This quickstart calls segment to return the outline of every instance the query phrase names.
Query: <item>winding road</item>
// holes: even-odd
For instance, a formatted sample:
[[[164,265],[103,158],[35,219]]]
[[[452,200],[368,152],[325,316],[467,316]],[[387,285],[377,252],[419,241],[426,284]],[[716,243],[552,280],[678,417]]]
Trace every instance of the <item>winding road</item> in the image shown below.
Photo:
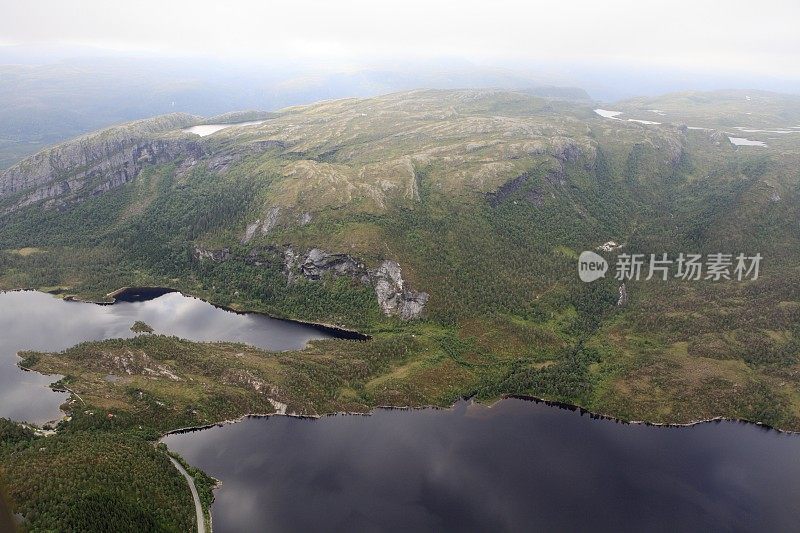
[[[197,490],[193,479],[177,460],[170,456],[169,458],[178,470],[186,479],[190,488],[194,502],[196,513],[197,529],[198,533],[206,533],[203,511]]]

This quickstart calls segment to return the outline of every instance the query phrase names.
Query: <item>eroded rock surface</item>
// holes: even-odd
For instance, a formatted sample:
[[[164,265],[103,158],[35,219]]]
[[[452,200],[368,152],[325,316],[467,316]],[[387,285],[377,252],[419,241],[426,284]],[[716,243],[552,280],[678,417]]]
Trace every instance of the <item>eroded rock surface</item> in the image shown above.
[[[284,271],[290,283],[296,280],[298,275],[310,280],[318,280],[326,273],[336,276],[347,276],[374,287],[379,306],[386,316],[397,316],[404,320],[418,318],[423,312],[429,297],[428,293],[412,290],[406,285],[402,277],[400,265],[396,261],[385,260],[375,270],[368,270],[361,261],[347,254],[330,253],[315,247],[303,256],[289,247],[284,253]]]
[[[253,248],[243,260],[248,263],[257,266],[262,266],[265,261],[273,261],[282,257],[284,274],[288,283],[294,283],[301,278],[316,282],[326,275],[337,277],[348,277],[374,287],[377,300],[382,312],[388,316],[397,316],[404,320],[414,319],[421,316],[429,299],[429,294],[411,289],[403,279],[400,265],[396,261],[384,260],[376,269],[369,270],[362,261],[348,254],[328,252],[319,248],[314,248],[304,253],[300,252],[289,246],[283,249],[275,246],[258,248]],[[194,259],[202,261],[224,262],[234,257],[228,248],[209,250],[195,245],[193,253]]]
[[[381,310],[388,316],[398,316],[406,321],[420,316],[429,298],[428,293],[415,291],[405,286],[402,278],[400,265],[394,261],[386,260],[376,269],[370,273]]]
[[[227,248],[216,250],[208,250],[198,246],[195,247],[192,254],[195,259],[200,260],[210,260],[216,262],[222,262],[227,260],[231,257],[230,250]]]
[[[168,131],[194,123],[198,117],[184,114],[175,114],[134,122],[78,138],[42,151],[0,173],[0,199],[12,197],[14,201],[3,210],[9,212],[40,201],[54,199],[74,192],[81,198],[97,195],[117,187],[135,178],[145,165],[171,162],[182,157],[198,159],[205,155],[202,145],[195,141],[181,136],[153,138],[153,134]]]
[[[338,276],[347,276],[364,279],[367,274],[367,271],[363,264],[347,254],[336,254],[326,252],[318,248],[313,248],[305,257],[303,261],[300,265],[300,269],[304,277],[311,279],[320,279],[324,273],[329,272]]]

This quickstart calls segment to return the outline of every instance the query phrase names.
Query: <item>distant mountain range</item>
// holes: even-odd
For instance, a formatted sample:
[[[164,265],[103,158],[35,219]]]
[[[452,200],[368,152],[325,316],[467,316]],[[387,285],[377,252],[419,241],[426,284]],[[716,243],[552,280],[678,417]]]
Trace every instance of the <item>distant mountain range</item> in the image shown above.
[[[480,67],[461,60],[441,60],[409,64],[366,66],[347,70],[323,69],[291,64],[229,64],[211,60],[125,57],[119,54],[95,49],[64,49],[0,46],[0,168],[5,168],[42,148],[103,127],[162,114],[178,112],[207,116],[238,109],[261,109],[273,111],[288,106],[346,97],[367,97],[414,89],[504,88],[510,90],[532,90],[534,95],[551,97],[613,101],[639,94],[652,95],[687,87],[753,86],[800,92],[800,86],[769,80],[751,80],[732,77],[706,79],[703,75],[683,76],[624,70],[605,66],[522,65],[505,68]],[[587,87],[588,92],[570,87]]]

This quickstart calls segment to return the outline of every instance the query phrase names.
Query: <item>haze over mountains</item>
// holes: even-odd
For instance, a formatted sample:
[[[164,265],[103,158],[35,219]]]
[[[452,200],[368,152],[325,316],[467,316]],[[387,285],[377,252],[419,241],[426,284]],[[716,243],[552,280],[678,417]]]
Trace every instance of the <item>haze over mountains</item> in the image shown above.
[[[583,96],[604,102],[637,96],[656,96],[670,91],[739,88],[800,92],[800,82],[782,79],[676,69],[629,68],[608,63],[585,64],[529,63],[510,64],[502,67],[481,64],[454,57],[387,62],[373,61],[344,68],[333,65],[326,67],[290,60],[224,60],[208,58],[133,55],[91,47],[0,46],[0,169],[48,145],[113,124],[175,112],[210,116],[241,109],[277,110],[287,106],[343,97],[365,97],[412,89],[502,88],[516,90],[550,87],[579,87],[587,92],[562,93],[573,98]]]
[[[531,530],[764,529],[791,530],[800,521],[797,438],[773,430],[800,433],[800,6],[797,0],[698,2],[694,0],[492,0],[225,0],[40,0],[0,3],[0,493],[24,531],[193,531],[228,530],[225,516],[237,516],[237,531],[274,529],[373,530]],[[371,413],[383,407],[409,409],[353,432],[359,417],[308,418]],[[243,441],[234,421],[255,414],[254,431]],[[517,405],[522,418],[507,410],[466,407],[466,403]],[[187,429],[179,449],[164,435]],[[261,465],[290,473],[286,484]],[[454,407],[445,418],[424,407]],[[406,492],[396,473],[421,488]],[[441,460],[466,450],[463,463]],[[313,424],[332,432],[296,432]],[[644,424],[704,427],[655,429]],[[192,449],[217,458],[207,464]]]

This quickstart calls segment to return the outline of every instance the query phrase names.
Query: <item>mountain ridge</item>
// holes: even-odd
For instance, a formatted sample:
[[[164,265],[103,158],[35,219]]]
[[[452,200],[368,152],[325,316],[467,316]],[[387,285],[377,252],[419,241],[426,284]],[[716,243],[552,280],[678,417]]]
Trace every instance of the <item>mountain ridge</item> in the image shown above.
[[[511,91],[481,90],[446,91],[422,90],[371,98],[330,101],[284,110],[259,124],[227,128],[201,139],[176,129],[150,134],[146,142],[182,142],[178,154],[144,163],[111,189],[76,188],[0,215],[0,287],[37,287],[63,294],[102,295],[119,286],[148,285],[172,287],[233,308],[360,329],[373,336],[412,333],[434,346],[427,355],[415,354],[413,371],[362,391],[364,402],[399,397],[411,403],[418,386],[445,403],[460,395],[526,394],[570,403],[623,418],[669,423],[728,415],[787,429],[797,427],[800,411],[797,337],[798,237],[792,230],[798,216],[800,146],[792,134],[760,134],[767,146],[733,146],[724,131],[686,128],[685,123],[645,124],[598,116],[589,103],[548,99]],[[629,253],[761,253],[766,259],[760,279],[744,282],[626,280],[627,305],[619,306],[619,283],[611,277],[586,285],[575,276],[577,255],[613,240]],[[383,265],[397,265],[403,282],[391,275],[362,279]],[[114,173],[100,170],[95,177],[106,184]],[[26,247],[41,251],[33,255],[15,252]]]

